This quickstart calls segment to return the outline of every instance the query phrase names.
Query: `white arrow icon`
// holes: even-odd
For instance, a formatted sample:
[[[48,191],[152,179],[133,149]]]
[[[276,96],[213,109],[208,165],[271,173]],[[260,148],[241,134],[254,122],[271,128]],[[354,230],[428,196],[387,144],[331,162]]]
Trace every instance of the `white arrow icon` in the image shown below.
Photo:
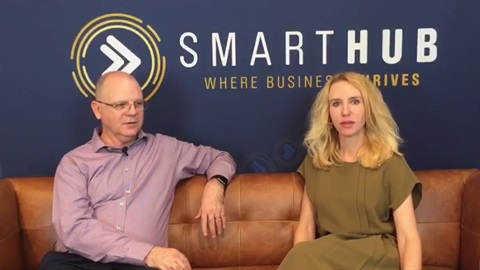
[[[141,63],[141,59],[138,57],[130,50],[118,40],[118,39],[111,35],[109,35],[106,40],[109,45],[115,49],[118,53],[114,52],[110,47],[105,44],[103,44],[100,48],[103,53],[110,58],[113,62],[102,74],[102,75],[108,72],[112,71],[116,71],[120,69],[124,65],[125,61],[121,56],[130,62],[120,71],[130,74],[137,68],[138,68]]]

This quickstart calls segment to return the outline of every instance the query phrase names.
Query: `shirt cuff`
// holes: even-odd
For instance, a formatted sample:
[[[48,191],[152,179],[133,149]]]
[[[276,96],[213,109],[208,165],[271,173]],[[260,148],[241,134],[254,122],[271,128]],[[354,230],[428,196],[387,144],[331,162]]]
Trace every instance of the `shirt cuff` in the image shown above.
[[[228,181],[229,184],[232,180],[233,174],[230,169],[226,168],[218,168],[221,166],[217,166],[219,167],[209,169],[206,174],[208,180],[212,179],[215,176],[219,175],[225,177]]]
[[[153,249],[154,245],[142,242],[134,242],[131,247],[127,254],[126,263],[130,264],[139,265],[145,265],[144,261],[146,257],[152,249]]]

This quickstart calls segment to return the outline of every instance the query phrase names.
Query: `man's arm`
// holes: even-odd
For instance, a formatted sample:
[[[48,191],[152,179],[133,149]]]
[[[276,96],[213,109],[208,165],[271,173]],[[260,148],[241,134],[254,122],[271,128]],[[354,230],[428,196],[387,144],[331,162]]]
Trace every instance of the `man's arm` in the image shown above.
[[[210,179],[216,175],[220,175],[224,177],[229,181],[230,181],[235,172],[236,165],[232,157],[229,153],[206,146],[195,146],[194,144],[180,141],[177,141],[176,149],[177,157],[177,167],[179,179],[183,179],[191,177],[195,175],[202,175],[206,174],[207,178]]]
[[[153,245],[148,243],[137,241],[130,238],[123,233],[95,219],[93,210],[87,190],[88,180],[72,159],[68,157],[64,157],[58,166],[54,181],[54,194],[52,220],[57,236],[66,247],[71,251],[94,261],[109,262],[119,262],[140,265],[144,265],[144,259],[153,247]]]
[[[180,171],[180,179],[190,177],[196,174],[206,174],[208,181],[205,186],[199,211],[195,218],[201,219],[202,229],[203,234],[207,236],[209,228],[212,237],[215,238],[217,234],[221,234],[226,226],[226,221],[224,207],[224,196],[225,186],[221,182],[230,182],[235,172],[236,165],[233,159],[229,153],[217,150],[210,147],[202,146],[196,146],[192,144],[183,142],[178,142],[178,148],[181,149],[178,153],[178,160],[177,164]]]

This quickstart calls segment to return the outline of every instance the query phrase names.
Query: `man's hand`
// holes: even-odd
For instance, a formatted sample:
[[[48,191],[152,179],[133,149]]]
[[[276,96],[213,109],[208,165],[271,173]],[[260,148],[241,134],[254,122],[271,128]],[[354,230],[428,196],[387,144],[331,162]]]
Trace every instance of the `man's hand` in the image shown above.
[[[204,236],[208,236],[208,230],[209,228],[212,238],[215,238],[218,233],[218,235],[222,234],[223,230],[226,226],[226,221],[224,209],[224,186],[215,179],[210,179],[207,183],[204,188],[202,199],[201,206],[198,213],[195,217],[195,219],[201,219],[202,233],[203,231]]]
[[[191,267],[187,258],[182,253],[175,249],[171,248],[164,248],[155,246],[144,259],[145,264],[149,267],[165,270],[191,270]]]

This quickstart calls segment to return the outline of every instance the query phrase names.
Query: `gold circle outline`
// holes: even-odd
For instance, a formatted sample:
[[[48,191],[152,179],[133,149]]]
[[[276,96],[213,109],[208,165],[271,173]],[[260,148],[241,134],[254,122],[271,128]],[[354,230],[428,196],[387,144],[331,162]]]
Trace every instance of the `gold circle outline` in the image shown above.
[[[127,30],[134,33],[142,39],[147,46],[150,54],[150,59],[152,63],[152,65],[150,69],[149,77],[148,78],[142,86],[142,90],[146,88],[146,87],[150,82],[156,65],[155,56],[151,45],[144,36],[140,34],[137,30],[125,25],[115,24],[117,25],[112,25],[106,26],[100,29],[93,34],[89,39],[84,47],[84,53],[82,54],[82,58],[84,58],[87,52],[88,47],[91,41],[98,35],[105,31],[112,29],[118,29],[118,28],[122,29]],[[90,80],[90,85],[92,88],[94,87],[93,82],[92,84]],[[87,77],[88,79],[88,74],[85,74]]]
[[[79,47],[77,49],[77,71],[81,81],[90,93],[94,96],[94,93],[87,86],[81,75],[79,60],[80,62],[79,53],[86,37],[100,25],[103,25],[108,23],[121,22],[132,25],[144,32],[145,36],[143,36],[133,29],[129,28],[131,32],[133,32],[142,39],[149,48],[152,64],[151,70],[148,78],[146,82],[142,87],[142,91],[147,87],[150,82],[156,59],[157,64],[159,65],[152,84],[154,88],[151,93],[147,96],[146,100],[149,100],[158,90],[164,79],[166,68],[166,58],[160,54],[159,49],[155,41],[155,39],[160,43],[160,38],[156,32],[151,26],[147,25],[147,29],[151,31],[155,38],[150,35],[148,31],[140,25],[143,21],[136,17],[127,14],[117,13],[103,15],[91,21],[84,26],[76,37],[71,50],[71,60],[73,60],[76,45],[83,33],[93,24],[105,18],[113,17],[117,16],[121,17],[125,17],[138,23],[136,24],[131,22],[115,19],[117,20],[112,19],[97,25],[90,29],[86,36],[83,37]],[[80,85],[74,71],[72,75],[75,82],[81,93],[86,97],[88,96]],[[93,84],[90,79],[86,70],[86,66],[82,65],[83,71],[90,84]],[[109,28],[128,28],[128,26],[120,25],[115,26],[109,26]],[[151,42],[155,50],[155,57],[148,43],[149,40]],[[84,49],[83,59],[88,49],[87,45]],[[108,29],[103,29],[98,33],[96,33],[94,37],[100,33]],[[155,85],[159,76],[160,78],[157,85]],[[87,44],[89,45],[92,39],[91,37]],[[145,37],[149,37],[147,42]],[[153,58],[156,57],[155,61]],[[160,70],[162,71],[160,75]]]
[[[106,24],[115,23],[113,26],[123,26],[117,23],[123,23],[132,25],[145,32],[148,37],[149,37],[151,42],[156,45],[152,40],[153,39],[148,33],[147,31],[140,26],[130,22],[131,21],[120,20],[114,19],[116,20],[110,20],[102,22],[96,25],[92,28],[83,36],[77,49],[76,62],[77,69],[79,77],[85,88],[94,96],[94,91],[88,86],[83,77],[81,71],[80,65],[81,61],[80,56],[85,57],[86,50],[88,49],[89,42],[85,43],[85,41],[94,31],[96,36],[95,30],[103,32],[104,30],[101,29],[97,30],[97,28],[101,28],[103,26],[105,28],[111,26],[104,26]],[[154,59],[153,61],[154,56],[152,52],[153,51],[149,51],[151,56],[152,66],[147,82],[143,87],[142,85],[142,91],[149,82],[151,78],[155,64]],[[156,48],[155,53],[159,54],[157,46],[153,46]],[[136,33],[140,38],[144,39],[144,36],[140,35]],[[121,27],[111,27],[114,28],[123,28]],[[129,29],[133,32],[136,32],[132,29]],[[80,54],[81,50],[84,53]],[[159,65],[162,63],[158,63]],[[91,39],[88,40],[91,41]]]
[[[120,20],[112,20],[110,21],[106,21],[96,25],[94,28],[93,27],[82,40],[82,44],[85,39],[86,39],[88,35],[91,35],[83,47],[82,58],[85,58],[87,51],[92,40],[99,34],[107,30],[112,29],[119,28],[123,29],[128,30],[134,33],[144,41],[148,48],[151,58],[152,66],[147,80],[142,87],[143,90],[150,82],[152,78],[153,72],[155,68],[155,56],[153,52],[152,47],[148,42],[144,35],[140,34],[137,30],[133,29],[130,27],[119,24],[122,23],[128,24],[136,27],[145,33],[146,36],[148,37],[154,48],[157,47],[153,39],[146,30],[138,25],[132,23],[128,21]],[[102,28],[97,30],[94,34],[91,33],[97,28],[103,26],[103,24],[107,24],[109,23],[115,23],[115,25],[107,25]],[[154,53],[159,54],[158,49]],[[80,49],[77,51],[80,52]],[[77,56],[78,59],[78,53]]]

